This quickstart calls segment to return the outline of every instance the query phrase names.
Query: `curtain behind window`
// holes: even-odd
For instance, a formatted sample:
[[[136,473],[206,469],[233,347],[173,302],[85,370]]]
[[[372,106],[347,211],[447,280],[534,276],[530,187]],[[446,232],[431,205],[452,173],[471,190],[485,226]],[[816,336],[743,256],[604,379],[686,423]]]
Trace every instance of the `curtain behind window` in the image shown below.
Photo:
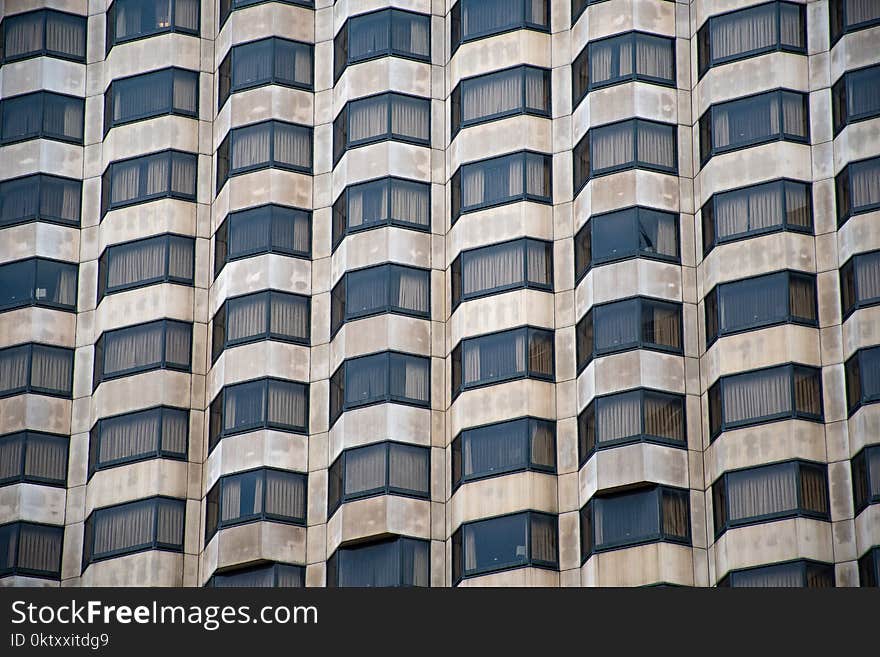
[[[224,392],[223,431],[228,432],[258,426],[265,422],[266,415],[265,382],[261,381],[249,382],[228,388]]]
[[[271,293],[269,298],[270,302],[270,334],[297,339],[309,340],[309,320],[308,303],[300,297],[281,293]]]
[[[23,473],[25,477],[62,483],[66,483],[69,442],[67,438],[40,434],[29,432],[26,437],[24,469]],[[10,463],[3,451],[8,441],[0,443],[0,480],[7,476]],[[21,462],[19,453],[19,462],[14,464],[18,471]]]
[[[591,158],[593,171],[597,172],[633,162],[635,158],[633,139],[633,125],[630,120],[614,125],[591,129]]]
[[[748,279],[723,285],[718,296],[721,331],[732,331],[784,320],[788,313],[788,275],[784,272]]]
[[[286,164],[292,167],[310,169],[312,164],[312,147],[310,131],[298,126],[274,122],[274,164]]]
[[[105,333],[103,373],[105,377],[115,374],[161,364],[163,360],[164,346],[164,322],[160,321],[148,324]]]
[[[596,401],[596,421],[597,427],[596,434],[599,448],[605,443],[638,436],[642,433],[641,400],[641,394],[638,390],[601,398]]]
[[[676,152],[675,143],[675,126],[661,125],[643,121],[636,121],[637,136],[637,150],[638,162],[672,170],[676,168],[675,156]]]
[[[679,397],[646,391],[644,395],[644,434],[665,438],[682,443],[686,442],[685,429],[685,414],[683,400]]]
[[[102,464],[155,452],[159,446],[160,433],[162,429],[162,418],[161,409],[156,409],[103,420],[99,426],[99,433],[95,437],[99,443],[97,464]]]
[[[638,75],[672,81],[674,73],[674,45],[666,38],[640,34],[635,36],[635,49],[636,71]]]
[[[31,570],[60,576],[63,536],[63,529],[58,527],[50,527],[27,523],[20,523],[18,541],[18,568]]]
[[[430,277],[429,272],[398,266],[391,266],[389,272],[389,282],[390,286],[389,293],[391,305],[400,309],[417,313],[429,313],[429,299]]]
[[[5,59],[11,59],[44,49],[44,12],[32,12],[25,15],[9,17],[4,21],[5,39]]]
[[[240,520],[245,520],[251,517],[260,515],[263,511],[264,485],[264,472],[260,470],[222,478],[222,489],[220,513],[220,524],[228,524]]]
[[[176,27],[197,32],[199,31],[199,19],[200,5],[199,0],[174,0],[174,24]]]
[[[390,395],[395,398],[401,398],[424,405],[429,401],[430,385],[430,371],[428,359],[404,354],[391,353],[390,358]]]
[[[273,39],[270,38],[234,47],[233,53],[232,88],[237,89],[244,88],[270,82],[272,78],[273,66]]]
[[[870,302],[876,299],[880,298],[880,251],[876,251],[871,253],[861,254],[854,259],[855,282],[857,293],[856,303],[861,303]]]
[[[71,350],[40,345],[33,345],[31,368],[31,387],[39,389],[67,395],[71,394],[72,386],[73,354]]]
[[[507,113],[521,109],[523,100],[523,68],[516,68],[484,76],[476,79],[463,82],[461,86],[461,101],[462,123]]]
[[[430,100],[410,97],[397,94],[390,94],[391,114],[391,135],[396,136],[402,136],[419,141],[430,142]]]
[[[28,385],[28,370],[30,358],[30,351],[27,345],[0,350],[0,391],[7,392],[26,388]]]
[[[357,405],[383,399],[387,396],[387,354],[377,354],[346,363],[345,380],[345,405]]]
[[[777,42],[776,17],[776,3],[769,4],[752,8],[713,18],[710,24],[711,54],[713,61],[775,46]]]
[[[61,53],[78,58],[84,58],[86,51],[86,27],[84,18],[66,16],[53,12],[47,12],[46,29],[46,51]]]
[[[343,484],[345,497],[356,497],[362,494],[384,488],[386,484],[386,447],[383,443],[363,448],[351,450],[345,453],[345,476]]]
[[[266,485],[265,511],[266,515],[297,521],[305,520],[305,499],[306,493],[305,478],[300,474],[269,469],[265,471]]]
[[[518,421],[501,423],[466,432],[463,437],[463,474],[465,478],[490,474],[525,467],[529,461],[528,444],[522,431],[527,429],[526,421]]]
[[[228,300],[226,304],[227,308],[226,334],[228,343],[257,336],[265,336],[267,332],[267,310],[266,306],[268,299],[264,292]]]
[[[430,194],[429,187],[423,183],[396,179],[391,179],[390,184],[390,219],[425,227],[430,227]]]
[[[597,547],[630,542],[659,535],[660,531],[659,521],[658,494],[656,490],[652,489],[613,497],[594,499],[594,515],[595,539]]]
[[[407,53],[420,58],[430,58],[430,20],[427,16],[415,15],[405,12],[392,10],[391,39],[392,49],[396,52]]]
[[[736,472],[727,474],[727,519],[731,522],[795,510],[798,506],[797,494],[798,488],[798,470],[794,464],[783,464],[767,467],[761,467],[750,470]]]
[[[388,12],[378,12],[351,18],[347,27],[349,40],[348,56],[350,61],[356,61],[389,51],[390,46],[390,37],[389,22],[390,16]]]
[[[531,526],[531,543],[530,557],[532,561],[551,563],[556,563],[558,559],[557,532],[557,524],[553,517],[537,514],[529,514]]]
[[[853,212],[862,211],[880,203],[880,158],[852,164],[848,167],[851,191],[851,208]]]
[[[267,418],[270,426],[293,427],[299,429],[307,428],[307,390],[302,384],[271,380],[268,383]]]
[[[524,241],[515,241],[507,243],[479,249],[462,254],[462,276],[463,294],[466,296],[514,285],[523,281],[523,251]]]
[[[754,373],[730,377],[724,381],[723,392],[724,423],[736,423],[791,412],[790,372],[786,366]]]
[[[92,516],[93,544],[92,557],[98,557],[121,551],[130,551],[152,545],[154,539],[155,505],[154,500],[147,500],[95,511]]]
[[[639,299],[632,299],[595,308],[595,345],[596,351],[610,350],[636,344],[640,341],[639,308]]]
[[[237,128],[233,132],[231,160],[231,170],[235,171],[267,164],[270,162],[270,151],[272,135],[272,122],[265,122],[259,124]]]
[[[110,247],[107,269],[107,289],[111,290],[151,280],[163,278],[166,272],[166,258],[167,240],[164,236],[137,242],[133,244]]]
[[[312,51],[307,45],[296,43],[281,39],[275,39],[274,64],[274,77],[279,82],[294,85],[312,86],[313,81],[313,64]]]
[[[389,129],[388,110],[388,96],[384,94],[376,97],[349,102],[348,106],[349,130],[348,143],[353,144],[360,141],[386,135]]]

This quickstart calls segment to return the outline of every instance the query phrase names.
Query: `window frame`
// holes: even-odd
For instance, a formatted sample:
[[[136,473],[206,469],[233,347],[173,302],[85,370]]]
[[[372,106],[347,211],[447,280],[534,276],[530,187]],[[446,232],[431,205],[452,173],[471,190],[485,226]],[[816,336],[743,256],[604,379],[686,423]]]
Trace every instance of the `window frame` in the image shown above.
[[[851,88],[855,86],[854,81],[858,76],[863,75],[867,78],[870,86],[871,82],[876,85],[880,86],[880,64],[875,64],[847,70],[832,85],[832,114],[833,136],[837,137],[847,126],[880,116],[880,102],[874,109],[850,115],[848,109],[848,100],[852,92]],[[880,17],[877,22],[880,24]]]
[[[0,64],[5,64],[45,56],[83,64],[86,64],[86,45],[88,33],[87,22],[87,16],[58,10],[53,8],[42,8],[5,16],[0,23]],[[38,12],[42,14],[41,18],[42,26],[42,48],[20,55],[16,55],[11,57],[7,55],[5,45],[5,36],[6,22],[11,20],[16,22],[23,16],[32,16]],[[81,22],[83,38],[83,53],[81,57],[52,50],[46,47],[46,29],[50,15],[63,16],[62,20]]]
[[[64,549],[64,539],[65,527],[47,523],[15,520],[0,525],[0,530],[10,526],[15,526],[16,537],[15,542],[15,554],[13,559],[14,565],[0,570],[0,577],[17,576],[31,577],[56,581],[61,581],[61,567],[63,563]],[[58,536],[59,562],[59,570],[55,572],[43,571],[19,566],[21,555],[21,532],[24,527],[36,527],[42,529],[51,529]]]
[[[427,571],[427,587],[430,587],[430,541],[403,535],[392,535],[392,537],[355,543],[341,544],[326,560],[326,588],[354,588],[352,587],[344,587],[339,584],[340,576],[340,562],[339,558],[340,552],[345,553],[359,550],[361,548],[366,548],[381,545],[395,551],[398,563],[398,579],[396,583],[387,586],[391,588],[417,588],[418,584],[405,584],[401,581],[405,578],[404,557],[404,551],[403,546],[405,542],[420,544],[428,552]]]
[[[15,349],[27,349],[27,384],[23,387],[4,390],[0,389],[0,399],[25,394],[34,394],[64,399],[72,399],[74,360],[74,349],[37,342],[27,342],[0,348],[0,354]],[[62,392],[36,386],[32,383],[34,352],[39,349],[58,353],[63,352],[69,357],[71,374],[68,383],[68,391]]]
[[[492,28],[464,36],[461,31],[461,7],[465,2],[477,4],[483,0],[458,0],[450,9],[450,57],[455,55],[459,47],[467,43],[518,30],[529,30],[550,34],[550,8],[547,0],[541,0],[547,17],[547,25],[543,25],[526,20],[527,11],[531,0],[512,0],[513,3],[521,2],[520,20],[505,27]]]
[[[0,435],[0,445],[17,440],[21,441],[21,453],[18,473],[5,477],[0,477],[0,488],[21,483],[27,483],[66,489],[68,476],[70,439],[68,435],[52,433],[27,429]],[[27,470],[28,460],[28,443],[31,438],[53,441],[64,446],[64,457],[62,470],[64,474],[63,479],[45,477],[28,474]]]
[[[840,268],[839,277],[842,319],[842,323],[849,319],[853,314],[859,310],[872,307],[880,304],[880,295],[864,299],[860,299],[859,282],[859,268],[861,262],[876,258],[877,262],[876,268],[880,271],[880,249],[853,254]],[[848,299],[850,293],[850,289],[847,279],[851,278],[851,288],[852,300]]]
[[[0,282],[3,282],[3,272],[9,267],[26,263],[31,263],[32,275],[30,289],[32,298],[25,302],[12,302],[8,304],[0,304],[0,314],[28,307],[37,307],[73,313],[77,312],[78,304],[79,264],[52,258],[36,256],[18,260],[0,263]],[[72,304],[63,304],[59,302],[39,301],[36,297],[35,292],[40,281],[40,267],[42,263],[47,263],[64,266],[74,273],[73,290],[75,299]]]
[[[808,573],[812,568],[814,571],[823,570],[827,571],[826,574],[830,575],[832,587],[836,581],[834,569],[834,564],[830,564],[810,559],[795,559],[782,562],[778,562],[751,567],[729,570],[716,586],[720,588],[748,588],[734,585],[731,581],[732,578],[740,575],[757,571],[768,570],[778,567],[785,566],[798,566],[802,579],[801,588],[811,588],[808,584]]]
[[[854,161],[849,161],[834,178],[835,182],[835,207],[837,219],[837,229],[840,230],[847,221],[853,217],[875,211],[880,209],[880,201],[866,205],[854,207],[852,199],[852,177],[851,172],[854,167],[862,168],[863,167],[880,175],[880,156],[874,156]],[[845,195],[845,207],[840,206],[844,201],[841,197]]]
[[[5,129],[5,121],[9,103],[23,103],[30,107],[28,114],[39,113],[40,117],[40,126],[37,131],[11,136],[0,135],[0,146],[7,146],[39,139],[80,146],[84,146],[85,126],[85,99],[79,96],[42,89],[35,91],[4,97],[0,101],[0,124]],[[50,131],[46,126],[46,106],[49,98],[78,107],[81,120],[79,125],[80,131],[80,137],[75,137]]]
[[[219,569],[215,570],[204,584],[202,588],[236,588],[236,586],[224,586],[217,583],[217,577],[234,577],[237,575],[247,575],[261,571],[271,571],[273,583],[271,587],[257,587],[260,588],[293,588],[279,586],[280,570],[289,569],[296,572],[304,588],[305,584],[305,575],[306,567],[303,565],[292,563],[273,561],[264,561],[254,565],[247,565],[243,567],[235,566],[231,568]]]
[[[857,517],[871,505],[880,504],[880,444],[868,444],[861,448],[850,460],[854,508],[854,517]],[[877,462],[876,472],[878,481],[874,481],[872,464],[873,460]],[[863,474],[864,480],[859,476]],[[860,489],[863,483],[864,489]]]
[[[67,227],[79,228],[81,224],[82,208],[82,180],[81,180],[39,172],[7,179],[0,180],[0,214],[5,198],[5,194],[10,186],[25,185],[29,188],[34,190],[36,197],[37,213],[5,222],[0,218],[0,228],[5,228],[37,222],[57,225]],[[53,217],[44,216],[42,210],[44,193],[43,187],[53,180],[58,184],[70,185],[78,189],[77,196],[79,200],[77,207],[78,218],[74,221]],[[34,184],[30,186],[27,181],[32,180]]]
[[[860,408],[869,404],[880,402],[880,390],[875,392],[867,391],[862,373],[870,369],[863,365],[862,361],[873,357],[880,367],[880,345],[858,349],[845,361],[844,366],[848,417],[852,417]]]
[[[101,383],[139,374],[159,370],[163,370],[187,373],[192,373],[193,323],[167,318],[160,319],[103,331],[98,338],[95,344],[93,372],[93,393]],[[128,368],[110,374],[106,373],[106,356],[104,348],[106,334],[112,334],[134,329],[143,329],[149,326],[162,324],[162,356],[160,362]],[[185,366],[168,361],[168,327],[171,323],[189,328],[189,364]],[[100,369],[97,363],[101,358]]]
[[[158,69],[114,79],[110,83],[103,95],[104,100],[103,133],[105,138],[113,128],[167,115],[171,115],[199,119],[199,88],[200,76],[199,72],[175,66]],[[124,119],[116,119],[113,115],[114,91],[118,92],[119,83],[132,83],[152,76],[156,78],[163,77],[169,78],[166,82],[169,86],[170,105],[158,111],[143,111]],[[194,79],[195,89],[195,109],[189,110],[175,107],[174,96],[174,85],[177,77]]]
[[[159,284],[176,284],[190,287],[194,287],[195,267],[195,237],[174,233],[165,233],[126,242],[113,244],[106,246],[98,259],[98,286],[97,303],[100,304],[103,299],[114,294]],[[154,241],[164,241],[165,261],[165,271],[163,275],[132,283],[114,286],[108,286],[107,281],[110,271],[110,262],[113,250],[119,247],[130,247]],[[188,242],[192,252],[193,275],[190,279],[170,275],[171,243],[174,239],[181,243]]]
[[[229,180],[235,177],[249,173],[270,168],[308,175],[312,175],[314,167],[314,127],[276,119],[268,119],[239,126],[229,129],[216,150],[216,184],[215,195],[218,195]],[[268,138],[269,152],[266,160],[236,168],[232,167],[232,154],[236,136],[241,130],[264,126],[268,126]],[[308,136],[310,162],[308,167],[276,161],[275,156],[275,127],[281,125],[307,132]],[[221,176],[221,161],[224,162],[225,175]]]
[[[829,16],[830,47],[833,48],[845,35],[872,27],[880,24],[880,13],[874,18],[858,23],[848,24],[846,18],[846,0],[829,0],[828,6]]]
[[[196,19],[200,29],[194,29],[182,27],[176,25],[176,0],[169,0],[169,10],[170,24],[166,27],[144,32],[121,38],[115,35],[117,2],[125,0],[112,0],[106,9],[105,28],[105,58],[115,46],[164,34],[173,33],[198,37],[201,37],[201,29],[202,11],[201,2],[196,3],[198,15]]]
[[[165,198],[174,199],[196,203],[198,191],[198,154],[172,148],[114,161],[110,163],[101,175],[101,222],[108,213],[114,210],[150,202]],[[139,160],[138,195],[131,200],[112,202],[112,176],[114,168],[119,165],[129,164]],[[167,187],[163,191],[152,194],[140,193],[141,188],[146,185],[143,169],[153,157],[165,156],[169,159]],[[174,190],[173,180],[174,164],[175,158],[191,160],[196,175],[193,181],[194,194],[187,194]]]
[[[880,546],[873,546],[866,551],[857,561],[858,566],[860,587],[877,587],[880,583]]]

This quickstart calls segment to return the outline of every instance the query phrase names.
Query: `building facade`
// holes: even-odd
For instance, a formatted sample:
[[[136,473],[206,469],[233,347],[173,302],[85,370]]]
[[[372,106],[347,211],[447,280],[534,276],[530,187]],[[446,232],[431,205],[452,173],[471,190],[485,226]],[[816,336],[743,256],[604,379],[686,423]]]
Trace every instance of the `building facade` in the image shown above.
[[[603,0],[0,0],[0,584],[23,586],[877,586],[880,572],[880,279],[880,3],[876,0]]]

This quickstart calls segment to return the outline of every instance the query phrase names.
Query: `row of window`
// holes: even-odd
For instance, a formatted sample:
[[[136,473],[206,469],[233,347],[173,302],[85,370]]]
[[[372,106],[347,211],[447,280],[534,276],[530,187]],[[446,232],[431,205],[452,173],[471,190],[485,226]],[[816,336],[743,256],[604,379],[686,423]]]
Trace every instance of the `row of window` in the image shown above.
[[[0,102],[0,145],[6,145],[30,139],[41,138],[82,145],[84,129],[84,99],[77,97],[46,91],[39,91],[21,95],[7,97]]]
[[[430,25],[431,20],[430,16],[397,9],[385,9],[349,17],[334,38],[334,82],[338,80],[348,65],[384,56],[392,56],[430,63],[431,52]]]
[[[312,227],[312,215],[310,211],[272,204],[268,204],[228,214],[217,230],[214,237],[214,277],[216,278],[228,262],[261,254],[274,253],[301,258],[311,258]]]
[[[103,332],[95,344],[94,359],[93,391],[101,382],[157,369],[165,369],[187,372],[191,371],[192,343],[192,324],[175,320],[163,319],[142,324],[129,326]]]
[[[270,167],[308,174],[312,172],[313,156],[312,127],[275,120],[269,120],[232,129],[223,140],[217,150],[217,163],[216,192],[219,193],[228,178],[234,176]]]
[[[551,110],[551,87],[549,70],[532,66],[518,66],[487,74],[463,79],[453,90],[450,98],[451,106],[451,133],[453,138],[463,128],[519,114],[528,114],[549,118]]]
[[[848,412],[851,415],[863,405],[880,401],[880,346],[859,350],[846,361],[845,366],[846,391]]]
[[[171,149],[164,151],[112,162],[107,168],[102,177],[101,192],[101,216],[114,209],[163,198],[174,198],[189,201],[196,201],[198,155]]]
[[[35,343],[28,343],[0,349],[0,398],[10,396],[29,393],[72,399],[74,353],[73,349],[58,347]]]
[[[36,221],[76,227],[80,226],[82,186],[82,181],[45,174],[34,174],[17,178],[0,181],[0,228]]]
[[[462,251],[451,264],[451,288],[452,308],[454,309],[463,301],[518,288],[530,288],[547,291],[553,291],[553,250],[552,243],[529,238],[522,238],[506,242]]]
[[[310,340],[311,297],[270,290],[234,297],[228,298],[214,316],[212,326],[212,363],[216,360],[225,348],[265,340],[273,340],[308,345]]]
[[[108,54],[114,45],[146,37],[169,32],[198,36],[200,32],[201,4],[199,0],[114,0],[107,9],[106,24],[106,40],[105,47]]]
[[[104,136],[113,127],[133,122],[170,114],[193,118],[198,118],[199,76],[198,72],[175,67],[171,67],[146,73],[113,80],[104,95]]]
[[[314,45],[290,40],[278,37],[271,37],[233,46],[222,61],[218,69],[218,110],[223,107],[230,94],[270,84],[308,90],[313,90]]]
[[[28,306],[38,306],[75,312],[77,299],[78,265],[44,258],[32,258],[0,265],[0,312]]]

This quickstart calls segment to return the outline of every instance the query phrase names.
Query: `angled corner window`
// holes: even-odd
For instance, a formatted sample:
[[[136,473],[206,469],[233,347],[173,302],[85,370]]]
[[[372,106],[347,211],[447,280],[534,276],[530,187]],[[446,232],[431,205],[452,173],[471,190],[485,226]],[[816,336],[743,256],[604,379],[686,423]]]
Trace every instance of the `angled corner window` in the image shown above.
[[[306,518],[307,474],[271,468],[260,468],[254,470],[221,476],[206,496],[205,546],[219,529],[256,521],[269,521],[305,526]]]
[[[737,527],[795,517],[807,517],[831,522],[830,505],[828,492],[827,465],[799,460],[788,461],[727,472],[721,475],[712,485],[714,522],[716,539],[729,529]]]
[[[647,349],[683,355],[682,304],[643,297],[633,298],[593,306],[576,325],[576,347],[577,371],[581,372],[594,358],[633,349]]]
[[[305,567],[281,563],[270,563],[262,565],[231,569],[220,572],[215,572],[205,584],[205,588],[300,588],[305,587]]]
[[[37,221],[75,227],[79,227],[81,215],[82,181],[45,174],[34,174],[18,178],[0,181],[0,228]]]
[[[880,116],[880,65],[874,65],[856,70],[846,71],[832,87],[832,108],[834,133],[835,137],[847,125]]]
[[[551,91],[550,70],[526,65],[464,79],[456,86],[451,95],[451,129],[452,139],[463,128],[520,114],[529,114],[549,118],[551,110]]]
[[[70,349],[35,343],[28,343],[0,349],[0,398],[27,393],[44,395],[72,399],[74,350]]]
[[[274,290],[268,290],[260,292],[229,298],[222,305],[213,318],[212,327],[212,361],[213,363],[226,348],[259,341],[269,340],[308,345],[310,340],[311,297]]]
[[[854,502],[854,512],[857,517],[869,505],[880,503],[880,445],[871,445],[862,449],[851,461]]]
[[[806,55],[807,38],[806,29],[806,5],[787,2],[770,2],[713,16],[704,22],[697,34],[698,71],[700,78],[712,67],[774,51],[784,51]]]
[[[98,303],[107,295],[139,287],[161,283],[174,283],[189,286],[193,286],[194,276],[195,242],[194,238],[178,235],[167,234],[107,247],[99,258],[98,279]]]
[[[810,137],[809,120],[809,94],[782,89],[778,89],[713,105],[699,118],[700,165],[704,166],[715,155],[775,141],[788,141],[796,143],[809,144]]]
[[[835,189],[838,230],[853,216],[880,209],[880,157],[849,163],[835,178]]]
[[[271,37],[233,46],[224,58],[218,69],[218,110],[223,107],[230,94],[266,85],[272,84],[306,90],[313,90],[314,68],[314,45],[276,37]]]
[[[430,270],[395,264],[384,264],[356,270],[347,271],[331,291],[331,336],[335,334],[345,322],[382,313],[393,313],[428,319],[430,315]]]
[[[104,95],[104,136],[113,127],[133,122],[170,114],[198,119],[199,72],[173,67],[151,72],[113,80]]]
[[[534,511],[527,511],[462,524],[452,536],[453,585],[458,584],[462,579],[516,568],[529,567],[557,570],[559,565],[558,516]]]
[[[491,207],[522,201],[530,201],[552,205],[552,156],[530,151],[521,151],[484,160],[462,164],[451,179],[452,224],[463,214]]]
[[[708,390],[710,440],[717,438],[721,432],[737,428],[787,419],[799,419],[818,422],[823,421],[823,401],[821,371],[814,367],[793,364],[772,367],[720,377]]]
[[[796,560],[788,562],[731,571],[718,583],[717,587],[742,588],[830,588],[835,586],[834,565],[808,560]]]
[[[26,522],[14,522],[0,525],[0,577],[19,576],[57,580],[61,580],[61,561],[64,532],[64,527]]]
[[[861,406],[880,401],[880,346],[857,350],[845,363],[845,371],[848,415],[855,413]]]
[[[165,369],[186,372],[191,372],[192,342],[192,324],[174,320],[164,319],[103,332],[95,344],[93,390],[104,381],[158,369]]]
[[[430,358],[390,351],[345,360],[330,378],[330,421],[331,427],[344,411],[378,403],[398,403],[428,408],[430,404]]]
[[[275,168],[303,173],[311,173],[313,160],[313,129],[307,126],[275,120],[269,120],[232,129],[223,140],[217,151],[217,165],[216,188],[217,194],[221,190],[228,178],[260,169]]]
[[[349,101],[333,121],[333,162],[335,166],[347,150],[386,140],[390,140],[424,146],[430,146],[431,99],[390,92]]]
[[[0,265],[0,312],[28,306],[36,306],[75,312],[77,303],[78,265],[44,258],[33,258]]]
[[[430,63],[431,54],[431,16],[398,9],[385,9],[377,11],[353,16],[348,19],[334,38],[334,83],[338,80],[348,65],[380,57],[392,56]]]
[[[720,337],[784,323],[798,324],[818,328],[818,306],[815,274],[787,271],[766,274],[717,285],[708,292],[704,300],[707,349]]]
[[[842,312],[844,321],[856,310],[880,304],[880,250],[853,255],[840,269],[840,287]]]
[[[451,451],[452,486],[454,490],[465,483],[516,472],[532,471],[556,474],[556,422],[530,417],[517,419],[463,430],[453,441]]]
[[[65,487],[67,482],[69,443],[69,436],[33,431],[22,431],[0,436],[0,487],[20,483],[28,483],[52,486]]]
[[[553,331],[526,326],[518,328],[461,340],[452,353],[452,397],[456,397],[465,390],[522,378],[551,381],[555,378],[554,337]]]
[[[676,263],[680,262],[679,229],[678,214],[637,206],[628,209],[593,215],[577,232],[574,241],[575,280],[579,282],[593,266],[638,257]]]
[[[460,0],[452,6],[450,14],[451,22],[450,30],[452,55],[460,45],[466,42],[518,29],[527,29],[550,33],[550,14],[547,0]]]
[[[0,144],[4,145],[39,138],[82,145],[84,130],[84,98],[43,91],[39,91],[22,95],[5,97],[0,103]]]
[[[92,563],[124,555],[150,550],[157,550],[182,553],[183,549],[186,507],[186,500],[162,496],[157,496],[132,502],[95,509],[86,519],[84,528],[82,568],[83,572]]]
[[[89,478],[96,472],[128,463],[157,458],[180,460],[186,460],[189,438],[189,424],[190,414],[188,410],[163,406],[155,408],[99,419],[91,430],[89,440]]]
[[[858,559],[859,579],[861,587],[876,587],[880,586],[880,547],[873,547]]]
[[[618,493],[594,495],[580,511],[581,564],[595,553],[649,543],[666,542],[691,546],[690,511],[690,498],[688,490],[663,486],[654,486]]]
[[[581,190],[591,178],[633,168],[676,174],[678,157],[677,144],[677,129],[675,125],[640,119],[629,119],[622,121],[591,128],[573,148],[573,169],[575,194]]]
[[[333,204],[332,229],[332,242],[334,251],[346,235],[383,226],[393,226],[425,232],[430,231],[431,213],[431,184],[394,177],[388,177],[348,186]]]
[[[109,53],[112,47],[117,44],[159,34],[172,32],[195,36],[199,35],[201,4],[199,0],[114,0],[107,9],[106,20],[106,52]]]
[[[101,216],[114,209],[151,201],[160,198],[172,198],[195,202],[196,198],[197,166],[198,154],[174,150],[160,152],[113,162],[109,165],[102,176],[101,189]]]
[[[840,38],[844,35],[880,24],[880,7],[872,0],[828,0],[831,46],[835,45]]]
[[[331,588],[368,587],[430,587],[430,541],[404,537],[394,538],[340,547],[328,558],[326,568],[326,587]]]
[[[328,518],[344,503],[379,495],[393,495],[424,499],[430,498],[430,448],[388,441],[346,450],[330,465],[328,477]]]
[[[801,232],[809,234],[813,231],[812,184],[786,179],[774,181],[714,194],[701,208],[702,222],[703,254],[707,255],[717,245],[779,231]]]
[[[530,288],[553,292],[553,243],[528,238],[520,239],[464,251],[451,264],[451,294],[453,310],[463,301],[520,288]]]
[[[231,435],[263,429],[271,429],[303,434],[308,432],[309,402],[309,386],[302,383],[272,378],[266,378],[225,386],[209,406],[209,450],[213,450],[221,439]]]
[[[263,254],[272,253],[308,259],[311,254],[312,212],[273,204],[269,204],[240,211],[229,213],[216,231],[214,239],[214,277],[216,278],[228,262]]]
[[[85,64],[86,57],[87,17],[48,9],[44,9],[25,13],[4,16],[0,29],[0,63],[7,63],[32,57],[45,56],[63,59]]]
[[[637,389],[594,398],[578,417],[578,441],[579,465],[583,466],[592,454],[599,450],[641,442],[658,444],[687,449],[685,400],[683,395],[645,389]]]

